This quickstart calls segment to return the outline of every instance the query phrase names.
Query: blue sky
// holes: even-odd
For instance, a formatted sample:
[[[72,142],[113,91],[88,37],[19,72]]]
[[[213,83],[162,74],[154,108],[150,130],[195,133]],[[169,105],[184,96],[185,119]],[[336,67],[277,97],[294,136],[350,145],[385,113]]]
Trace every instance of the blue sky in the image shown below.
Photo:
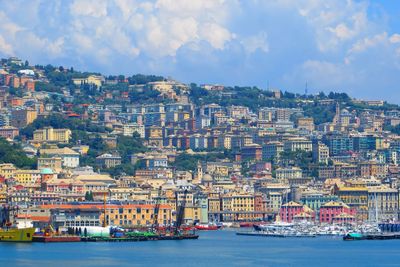
[[[172,77],[183,82],[214,83],[229,85],[254,85],[264,88],[269,87],[296,92],[304,92],[306,82],[311,93],[322,91],[344,91],[355,97],[366,99],[383,99],[400,104],[400,1],[394,0],[371,1],[363,0],[186,0],[48,0],[11,1],[0,0],[0,56],[17,56],[36,64],[55,64],[82,70],[97,71],[106,74],[158,74]]]

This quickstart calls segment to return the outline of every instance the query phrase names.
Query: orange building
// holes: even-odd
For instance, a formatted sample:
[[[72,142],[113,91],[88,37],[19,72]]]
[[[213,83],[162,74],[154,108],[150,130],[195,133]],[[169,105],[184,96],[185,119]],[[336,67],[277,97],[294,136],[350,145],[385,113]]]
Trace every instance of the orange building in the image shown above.
[[[35,90],[35,81],[31,80],[27,81],[25,84],[25,88],[28,90],[26,91],[34,92]]]

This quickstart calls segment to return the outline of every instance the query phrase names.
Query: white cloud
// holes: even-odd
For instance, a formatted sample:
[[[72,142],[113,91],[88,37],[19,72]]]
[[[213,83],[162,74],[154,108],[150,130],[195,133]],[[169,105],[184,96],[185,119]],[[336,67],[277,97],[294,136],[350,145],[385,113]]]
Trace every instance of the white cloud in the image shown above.
[[[343,44],[368,32],[370,24],[367,18],[368,6],[364,1],[357,2],[350,0],[343,1],[331,0],[324,1],[308,0],[301,0],[303,1],[298,1],[293,5],[300,15],[304,17],[315,33],[316,41],[321,52],[327,52],[340,49]]]
[[[253,0],[75,0],[68,1],[48,0],[32,0],[27,4],[23,1],[0,1],[0,54],[24,57],[31,61],[38,60],[42,63],[53,62],[61,65],[66,60],[75,67],[116,73],[125,71],[156,72],[185,79],[213,76],[215,81],[234,83],[245,81],[249,84],[265,84],[265,72],[279,87],[280,83],[292,86],[308,80],[323,88],[347,85],[357,88],[371,80],[369,72],[384,73],[383,69],[398,70],[400,65],[400,34],[392,31],[385,13],[371,16],[370,12],[375,6],[368,0],[273,0],[269,1]],[[227,70],[221,71],[221,66],[228,66]]]
[[[355,43],[354,44],[349,51],[350,55],[352,53],[357,53],[365,51],[370,48],[375,46],[388,40],[388,36],[386,32],[382,32],[384,33],[377,34],[371,37],[367,37],[360,40]]]
[[[10,38],[14,38],[17,33],[23,30],[24,30],[24,28],[13,22],[11,20],[3,11],[0,11],[0,22],[1,24],[0,31],[7,35]]]
[[[75,15],[76,16],[88,16],[97,18],[106,16],[107,14],[107,1],[103,0],[97,1],[99,0],[76,0],[71,4],[70,8],[71,14]]]
[[[6,42],[7,41],[3,38],[4,37],[0,35],[0,51],[1,51],[5,54],[9,56],[12,56],[14,52],[12,46]]]
[[[269,51],[269,47],[267,39],[267,35],[266,32],[262,31],[255,35],[245,38],[241,41],[247,53],[253,53],[258,49],[266,53]]]
[[[207,23],[203,25],[203,26],[200,30],[200,36],[201,36],[211,44],[214,48],[219,49],[223,49],[226,42],[230,41],[232,39],[232,35],[228,30],[221,26],[215,23]]]
[[[396,43],[400,43],[400,34],[394,34],[389,38],[391,39],[389,39],[391,43],[396,44]]]

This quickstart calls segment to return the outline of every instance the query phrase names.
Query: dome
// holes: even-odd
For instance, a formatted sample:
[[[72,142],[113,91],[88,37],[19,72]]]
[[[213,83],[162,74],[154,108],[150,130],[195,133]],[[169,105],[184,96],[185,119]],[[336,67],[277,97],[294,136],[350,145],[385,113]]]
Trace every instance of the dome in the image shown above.
[[[42,168],[40,173],[44,175],[51,174],[53,174],[53,170],[49,168]]]
[[[201,180],[206,181],[212,181],[213,180],[211,175],[209,174],[204,174],[203,177],[203,179]]]

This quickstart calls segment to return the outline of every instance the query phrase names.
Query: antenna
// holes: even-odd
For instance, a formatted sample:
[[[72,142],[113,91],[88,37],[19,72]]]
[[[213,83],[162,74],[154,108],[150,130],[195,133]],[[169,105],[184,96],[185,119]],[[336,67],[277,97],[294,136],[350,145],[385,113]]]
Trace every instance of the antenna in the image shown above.
[[[307,97],[308,91],[308,82],[306,82],[305,87],[305,94]]]

